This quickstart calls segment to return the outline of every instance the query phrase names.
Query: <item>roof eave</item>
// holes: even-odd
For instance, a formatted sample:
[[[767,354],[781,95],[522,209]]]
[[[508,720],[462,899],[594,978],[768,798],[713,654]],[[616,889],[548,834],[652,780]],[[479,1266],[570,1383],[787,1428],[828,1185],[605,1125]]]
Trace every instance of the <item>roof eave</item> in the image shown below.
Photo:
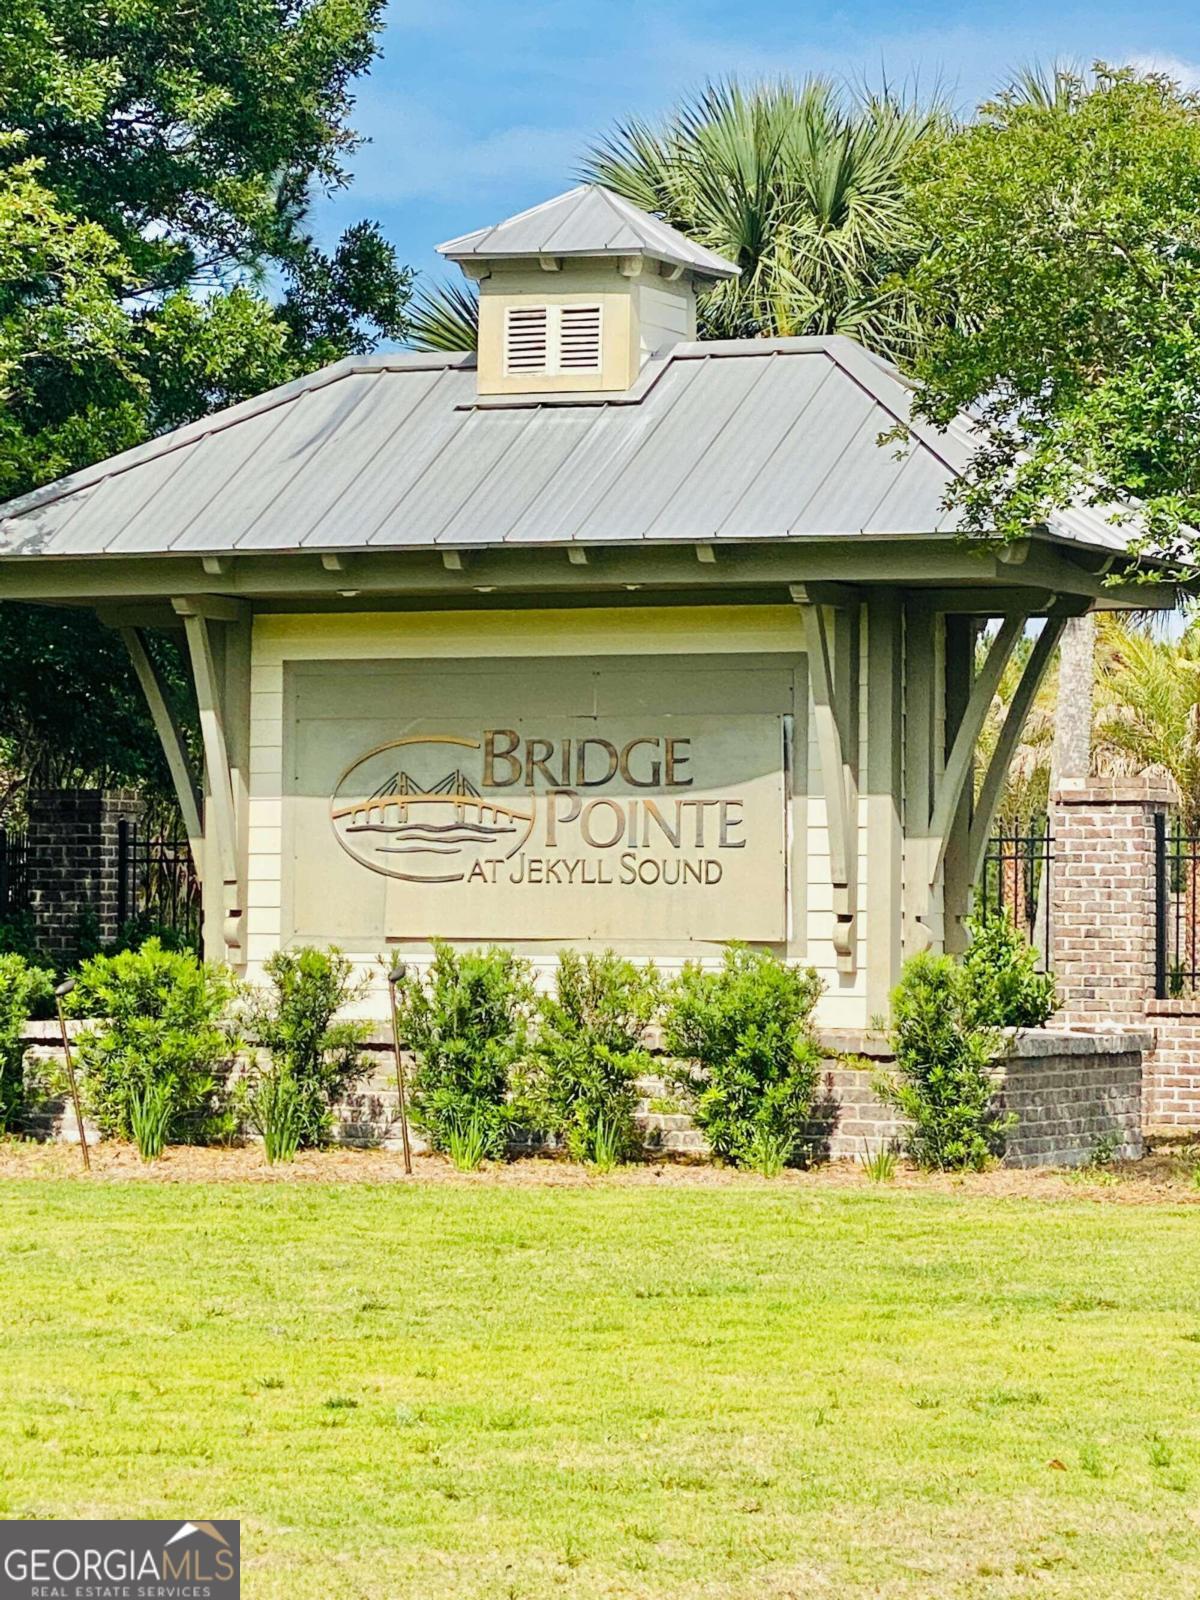
[[[714,282],[740,277],[742,269],[732,263],[714,264],[700,263],[672,253],[639,247],[602,247],[585,249],[550,249],[544,252],[494,250],[483,248],[456,250],[441,248],[439,252],[448,260],[461,266],[465,263],[485,264],[493,261],[508,264],[535,264],[545,255],[566,260],[610,260],[640,257],[683,270],[702,280]]]

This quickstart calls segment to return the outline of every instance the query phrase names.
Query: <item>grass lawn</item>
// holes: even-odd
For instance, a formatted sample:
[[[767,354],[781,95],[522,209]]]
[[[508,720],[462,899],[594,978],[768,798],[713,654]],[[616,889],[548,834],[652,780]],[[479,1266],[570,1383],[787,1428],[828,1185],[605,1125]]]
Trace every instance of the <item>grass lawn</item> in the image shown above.
[[[480,1183],[216,1185],[40,1179],[0,1183],[0,1516],[240,1517],[248,1598],[556,1596],[739,1597],[1197,1596],[1200,1578],[1200,1208],[811,1185],[509,1187]]]

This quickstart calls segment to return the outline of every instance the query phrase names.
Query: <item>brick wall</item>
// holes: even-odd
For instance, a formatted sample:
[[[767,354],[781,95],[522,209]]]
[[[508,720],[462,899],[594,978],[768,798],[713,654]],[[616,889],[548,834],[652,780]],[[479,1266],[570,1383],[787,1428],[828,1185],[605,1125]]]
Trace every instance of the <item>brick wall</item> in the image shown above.
[[[118,838],[120,821],[137,819],[142,803],[132,791],[70,790],[34,790],[27,796],[27,837],[30,907],[39,949],[66,964],[76,957],[82,933],[89,931],[103,943],[114,941],[119,933],[118,898]]]
[[[1053,798],[1053,861],[1051,875],[1052,965],[1065,1006],[1060,1020],[1070,1025],[1101,1026],[1110,1021],[1144,1024],[1147,999],[1153,995],[1155,974],[1155,813],[1167,810],[1172,795],[1159,784],[1141,780],[1106,782],[1091,779],[1062,785]]]
[[[1004,1164],[1012,1167],[1073,1166],[1086,1162],[1101,1141],[1114,1140],[1119,1154],[1133,1160],[1142,1154],[1142,1061],[1153,1040],[1147,1032],[1074,1033],[1054,1028],[1015,1034],[996,1068],[998,1102],[1019,1118],[1007,1141]],[[822,1148],[832,1159],[859,1159],[885,1145],[902,1141],[904,1127],[891,1109],[880,1102],[872,1087],[873,1070],[831,1065],[824,1078],[824,1105],[827,1128]],[[878,1050],[868,1059],[872,1069],[888,1068],[892,1057]]]
[[[1141,1154],[1141,1052],[1152,1043],[1148,1035],[1125,1032],[1086,1034],[1041,1030],[1015,1036],[997,1070],[998,1095],[1005,1107],[1018,1113],[1018,1124],[1008,1139],[1006,1166],[1071,1166],[1086,1162],[1100,1141],[1114,1138],[1121,1156],[1134,1158]],[[860,1161],[884,1147],[902,1144],[905,1124],[874,1094],[873,1072],[890,1064],[891,1057],[876,1046],[861,1070],[830,1059],[824,1070],[811,1132],[817,1158]],[[335,1109],[336,1138],[349,1145],[400,1147],[393,1050],[385,1037],[369,1043],[374,1068],[366,1081]],[[646,1080],[638,1118],[648,1150],[703,1159],[707,1147],[688,1116],[679,1111],[659,1109],[658,1096],[668,1092],[661,1080]],[[34,1108],[26,1129],[36,1137],[76,1139],[72,1111],[60,1100],[48,1100]],[[30,1023],[27,1033],[29,1067],[41,1075],[62,1053],[56,1023]],[[864,1040],[838,1036],[836,1047],[861,1049]],[[426,1148],[414,1132],[413,1149]]]
[[[1116,1140],[1116,1153],[1132,1160],[1142,1156],[1143,1096],[1143,1059],[1154,1039],[1146,1032],[1066,1033],[1055,1029],[1019,1034],[1012,1041],[1003,1065],[1002,1104],[1019,1119],[1007,1142],[1005,1164],[1018,1167],[1076,1165],[1087,1159],[1102,1140]]]
[[[1150,1000],[1146,1006],[1147,1023],[1154,1029],[1156,1045],[1146,1064],[1145,1121],[1148,1127],[1200,1127],[1200,996],[1187,999]]]
[[[1091,779],[1065,785],[1054,795],[1051,962],[1065,1006],[1059,1020],[1073,1026],[1103,1027],[1107,1022],[1151,1030],[1151,1045],[1144,1060],[1143,1119],[1145,1127],[1200,1127],[1200,998],[1155,999],[1156,876],[1155,817],[1173,805],[1173,791],[1148,778],[1107,782]]]

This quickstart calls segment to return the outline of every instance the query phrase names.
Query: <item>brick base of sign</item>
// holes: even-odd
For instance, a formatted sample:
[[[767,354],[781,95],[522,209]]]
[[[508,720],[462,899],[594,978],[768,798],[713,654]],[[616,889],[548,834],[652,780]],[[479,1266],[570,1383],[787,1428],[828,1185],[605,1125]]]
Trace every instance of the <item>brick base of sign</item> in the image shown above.
[[[1070,1166],[1085,1163],[1101,1145],[1126,1159],[1142,1155],[1142,1058],[1153,1042],[1149,1034],[1130,1032],[1091,1033],[1041,1030],[1013,1036],[997,1069],[998,1098],[1005,1108],[1016,1113],[1018,1122],[1008,1141],[1004,1164],[1015,1167]],[[880,1100],[872,1086],[876,1073],[889,1067],[892,1058],[869,1038],[846,1034],[827,1041],[838,1053],[824,1068],[810,1133],[816,1159],[861,1161],[882,1149],[902,1145],[905,1125]],[[374,1067],[368,1079],[335,1109],[336,1140],[353,1146],[395,1148],[400,1146],[394,1054],[386,1040],[368,1046]],[[663,1079],[648,1078],[641,1083],[638,1117],[648,1153],[704,1159],[706,1143]],[[78,1139],[73,1112],[59,1100],[45,1098],[30,1116],[27,1130],[36,1137]],[[30,1024],[28,1061],[40,1075],[62,1055],[53,1024]],[[424,1150],[424,1143],[414,1134],[413,1149]],[[845,1064],[851,1054],[863,1065]]]

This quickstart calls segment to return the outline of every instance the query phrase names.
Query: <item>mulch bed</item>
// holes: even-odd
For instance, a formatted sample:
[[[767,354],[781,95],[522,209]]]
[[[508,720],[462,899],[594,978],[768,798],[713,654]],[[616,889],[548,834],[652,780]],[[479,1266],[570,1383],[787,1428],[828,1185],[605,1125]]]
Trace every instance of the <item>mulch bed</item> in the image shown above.
[[[406,1176],[399,1151],[346,1148],[301,1152],[292,1164],[268,1166],[260,1146],[228,1148],[170,1147],[157,1162],[143,1163],[132,1145],[107,1141],[91,1148],[92,1173],[83,1173],[79,1147],[8,1138],[0,1141],[0,1180],[76,1178],[96,1182],[388,1183],[551,1188],[556,1187],[670,1187],[820,1190],[871,1189],[875,1187],[855,1162],[836,1162],[807,1171],[789,1171],[773,1179],[698,1162],[660,1160],[628,1166],[603,1176],[565,1160],[542,1156],[489,1165],[474,1173],[460,1173],[443,1157],[414,1155],[412,1176]],[[1119,1162],[1093,1172],[997,1169],[974,1175],[927,1174],[901,1163],[889,1188],[982,1197],[1008,1197],[1054,1201],[1085,1199],[1120,1204],[1176,1203],[1200,1206],[1200,1188],[1192,1179],[1192,1158],[1200,1155],[1200,1142],[1178,1137],[1155,1139],[1142,1162]]]

